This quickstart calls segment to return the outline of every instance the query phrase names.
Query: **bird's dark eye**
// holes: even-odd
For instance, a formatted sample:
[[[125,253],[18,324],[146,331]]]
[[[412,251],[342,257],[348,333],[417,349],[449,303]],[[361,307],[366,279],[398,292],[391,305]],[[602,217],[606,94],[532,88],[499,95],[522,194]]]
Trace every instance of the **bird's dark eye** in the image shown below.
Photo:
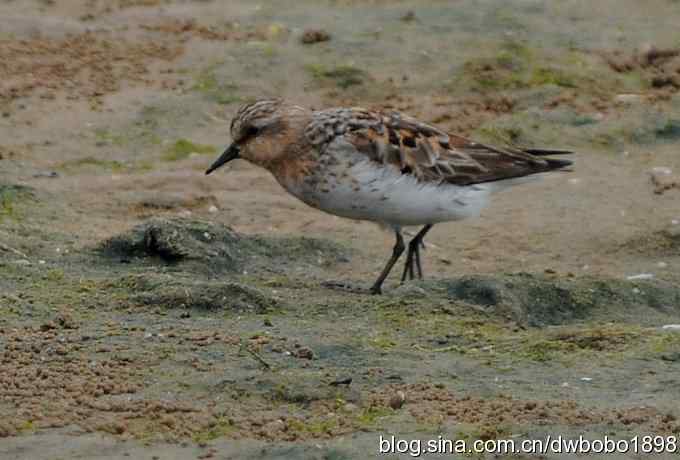
[[[245,137],[249,138],[257,136],[260,131],[260,130],[258,127],[250,125],[246,130]]]

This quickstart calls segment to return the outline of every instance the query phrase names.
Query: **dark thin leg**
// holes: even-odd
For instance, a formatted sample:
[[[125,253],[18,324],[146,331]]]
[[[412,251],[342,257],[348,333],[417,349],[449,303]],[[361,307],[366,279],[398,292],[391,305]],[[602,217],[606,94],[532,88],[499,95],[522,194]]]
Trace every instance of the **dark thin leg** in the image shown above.
[[[409,249],[401,280],[402,284],[405,281],[407,274],[411,280],[415,278],[414,269],[414,264],[419,279],[423,279],[422,267],[420,257],[420,248],[423,244],[423,239],[425,236],[433,226],[433,224],[426,224],[409,243]]]
[[[422,242],[421,243],[416,245],[415,248],[415,260],[417,271],[418,277],[419,279],[423,279],[423,273],[421,264],[420,253],[420,249]]]
[[[423,279],[423,274],[420,257],[420,249],[424,247],[423,239],[433,226],[433,224],[428,224],[418,233],[410,243],[410,245],[413,245],[415,253],[415,260],[419,279]]]
[[[404,265],[404,269],[402,273],[401,282],[403,284],[407,277],[407,274],[410,280],[414,279],[414,256],[410,243],[409,245],[409,249],[406,260]]]
[[[395,230],[396,240],[392,255],[378,278],[373,285],[369,291],[373,294],[381,294],[381,287],[384,281],[389,274],[394,265],[397,261],[405,249],[404,241],[400,230]]]

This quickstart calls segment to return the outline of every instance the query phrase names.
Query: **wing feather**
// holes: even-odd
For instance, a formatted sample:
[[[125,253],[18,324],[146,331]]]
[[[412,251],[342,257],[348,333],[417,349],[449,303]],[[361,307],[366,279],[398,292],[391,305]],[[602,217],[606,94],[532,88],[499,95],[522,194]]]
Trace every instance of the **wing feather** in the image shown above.
[[[563,150],[530,149],[525,151],[512,148],[501,148],[475,142],[463,137],[447,133],[433,126],[397,112],[380,113],[358,108],[327,110],[315,113],[314,120],[307,129],[307,136],[320,150],[337,136],[342,136],[372,161],[396,167],[404,174],[411,174],[421,181],[462,185],[468,185],[524,176],[563,168],[571,163],[565,160],[558,160],[542,157],[546,155],[571,153]]]

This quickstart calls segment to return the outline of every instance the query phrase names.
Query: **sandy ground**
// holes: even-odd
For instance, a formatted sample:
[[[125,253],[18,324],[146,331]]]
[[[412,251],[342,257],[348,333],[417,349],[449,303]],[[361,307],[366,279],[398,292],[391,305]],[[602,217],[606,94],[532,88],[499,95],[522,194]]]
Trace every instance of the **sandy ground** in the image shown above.
[[[679,390],[680,334],[663,325],[680,323],[680,49],[676,33],[680,4],[672,0],[583,2],[285,1],[281,2],[146,0],[0,1],[0,457],[11,459],[102,458],[369,458],[377,455],[378,435],[390,432],[407,438],[522,439],[553,435],[626,438],[639,434],[680,435]],[[436,226],[428,236],[424,262],[428,280],[399,286],[395,274],[380,297],[324,288],[326,280],[367,287],[383,266],[394,241],[374,224],[344,220],[313,210],[284,193],[268,173],[241,162],[206,178],[202,173],[229,139],[228,122],[240,104],[265,96],[280,96],[311,107],[353,105],[400,110],[455,132],[495,143],[576,149],[574,170],[500,193],[478,219]],[[646,458],[629,452],[619,458]]]

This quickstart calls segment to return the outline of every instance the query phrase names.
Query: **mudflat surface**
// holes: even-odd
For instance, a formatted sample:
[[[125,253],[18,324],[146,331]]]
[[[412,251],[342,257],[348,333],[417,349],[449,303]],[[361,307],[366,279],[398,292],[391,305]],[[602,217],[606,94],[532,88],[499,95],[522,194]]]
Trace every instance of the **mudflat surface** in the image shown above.
[[[0,457],[10,459],[101,458],[277,458],[360,459],[377,457],[379,435],[395,434],[405,439],[535,439],[550,435],[627,438],[638,435],[680,436],[680,331],[680,301],[680,43],[677,38],[680,3],[671,0],[582,2],[494,1],[279,1],[275,2],[122,0],[3,1],[0,9]],[[207,178],[202,173],[229,139],[228,123],[240,103],[275,95],[312,107],[351,105],[400,110],[454,132],[494,143],[575,149],[575,170],[504,191],[478,219],[436,226],[428,236],[424,259],[427,280],[398,286],[397,269],[380,297],[328,288],[326,281],[358,288],[369,286],[390,252],[393,237],[372,224],[344,220],[313,210],[284,193],[268,173],[239,161]],[[549,454],[514,458],[569,458]],[[647,458],[628,452],[611,458]]]

